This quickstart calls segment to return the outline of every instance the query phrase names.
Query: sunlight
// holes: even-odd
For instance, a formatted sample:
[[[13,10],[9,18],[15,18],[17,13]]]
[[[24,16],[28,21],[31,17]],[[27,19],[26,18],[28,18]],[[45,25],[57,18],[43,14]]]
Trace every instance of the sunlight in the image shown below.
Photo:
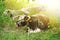
[[[20,0],[15,0],[18,2],[20,2]]]
[[[47,13],[48,11],[50,16],[51,14],[55,16],[56,17],[60,17],[60,0],[35,0],[35,4],[43,5],[47,11]]]
[[[56,0],[36,0],[35,3],[39,4],[43,4],[48,6],[48,9],[52,9],[51,8],[55,9],[59,6],[59,2]]]

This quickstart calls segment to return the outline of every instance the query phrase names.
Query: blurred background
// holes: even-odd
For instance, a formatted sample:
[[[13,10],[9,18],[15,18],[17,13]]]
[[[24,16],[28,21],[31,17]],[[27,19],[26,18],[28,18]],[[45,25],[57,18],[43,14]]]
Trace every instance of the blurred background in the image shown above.
[[[60,0],[0,0],[0,40],[60,40]],[[29,34],[25,33],[26,28],[17,28],[15,24],[15,21],[17,20],[12,20],[10,17],[10,15],[4,15],[4,11],[7,9],[15,10],[19,10],[23,8],[31,8],[29,10],[29,14],[28,15],[42,14],[43,14],[47,15],[50,19],[49,28],[47,31],[43,31],[38,33],[34,33],[27,35]],[[18,12],[13,14],[15,15],[18,14],[16,15],[21,15],[24,13],[22,12]]]

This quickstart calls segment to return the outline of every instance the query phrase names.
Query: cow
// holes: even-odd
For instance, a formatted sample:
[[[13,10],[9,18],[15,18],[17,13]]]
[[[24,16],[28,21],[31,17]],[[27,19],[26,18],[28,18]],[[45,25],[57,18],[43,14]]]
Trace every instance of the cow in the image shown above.
[[[42,14],[38,14],[34,15],[30,15],[32,16],[25,15],[21,15],[19,18],[16,22],[17,26],[20,27],[24,27],[26,25],[27,26],[27,30],[25,30],[29,33],[32,33],[39,32],[39,31],[48,29],[49,19],[46,15]]]

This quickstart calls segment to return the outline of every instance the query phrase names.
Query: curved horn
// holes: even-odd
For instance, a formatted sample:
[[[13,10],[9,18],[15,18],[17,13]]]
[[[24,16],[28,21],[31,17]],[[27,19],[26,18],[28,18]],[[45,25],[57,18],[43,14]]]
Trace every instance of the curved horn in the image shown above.
[[[29,21],[31,17],[29,15],[28,18],[26,21]]]

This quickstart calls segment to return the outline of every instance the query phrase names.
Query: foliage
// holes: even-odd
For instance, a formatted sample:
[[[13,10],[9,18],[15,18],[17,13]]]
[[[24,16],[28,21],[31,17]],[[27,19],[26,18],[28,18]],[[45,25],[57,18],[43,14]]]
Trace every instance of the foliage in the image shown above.
[[[9,15],[4,15],[4,13],[3,13],[6,8],[3,1],[0,1],[0,27],[5,27],[6,25],[11,26],[14,24],[11,19]]]
[[[28,2],[28,0],[5,0],[5,6],[10,9],[17,9],[15,10],[20,9],[27,6]]]

